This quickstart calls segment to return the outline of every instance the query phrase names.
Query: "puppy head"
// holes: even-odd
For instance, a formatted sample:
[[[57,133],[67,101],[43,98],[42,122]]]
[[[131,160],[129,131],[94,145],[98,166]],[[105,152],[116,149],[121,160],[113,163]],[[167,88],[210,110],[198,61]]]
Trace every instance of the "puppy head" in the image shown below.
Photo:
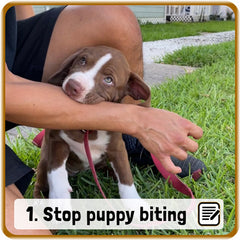
[[[109,47],[101,46],[94,47],[88,47],[81,49],[65,60],[60,70],[51,77],[47,82],[62,87],[63,91],[70,97],[76,101],[87,104],[95,104],[104,101],[117,102],[121,102],[124,97],[128,95],[129,96],[136,100],[143,100],[145,101],[150,99],[150,90],[140,77],[130,71],[129,66],[126,59],[120,51]]]

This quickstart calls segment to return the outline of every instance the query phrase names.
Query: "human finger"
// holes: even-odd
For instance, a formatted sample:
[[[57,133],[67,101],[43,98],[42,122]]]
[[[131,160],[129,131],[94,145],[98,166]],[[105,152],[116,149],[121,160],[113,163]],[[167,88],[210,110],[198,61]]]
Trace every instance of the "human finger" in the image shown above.
[[[162,154],[158,154],[157,152],[152,154],[159,160],[157,161],[160,161],[165,170],[166,170],[171,173],[176,174],[183,172],[181,171],[183,170],[179,167],[174,165],[174,164],[171,159],[169,155]]]
[[[187,153],[184,148],[179,147],[177,148],[176,149],[172,154],[171,152],[171,156],[173,156],[179,159],[180,160],[185,160],[187,157]]]
[[[196,152],[198,148],[198,143],[190,138],[188,136],[185,140],[184,144],[182,144],[182,147],[185,151]]]
[[[188,136],[191,136],[195,138],[196,139],[200,139],[202,137],[203,133],[203,132],[202,128],[193,123],[191,123],[189,130]]]
[[[171,156],[164,156],[166,157],[162,157],[161,160],[162,166],[169,172],[175,174],[181,173],[182,171],[183,170],[179,167],[175,166],[170,157]]]

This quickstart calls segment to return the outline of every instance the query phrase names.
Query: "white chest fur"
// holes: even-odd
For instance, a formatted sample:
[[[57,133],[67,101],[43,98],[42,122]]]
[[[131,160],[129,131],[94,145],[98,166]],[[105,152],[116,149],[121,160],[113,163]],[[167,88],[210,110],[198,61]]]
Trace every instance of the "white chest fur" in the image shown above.
[[[106,131],[97,131],[97,139],[95,140],[89,140],[89,146],[91,153],[92,159],[94,164],[97,164],[101,159],[101,155],[105,153],[110,140],[110,136],[108,135]],[[83,161],[84,167],[88,168],[87,167],[89,166],[88,161],[85,150],[84,145],[84,143],[82,143],[75,141],[68,137],[68,135],[62,131],[60,132],[60,136],[69,146],[71,151],[72,151]]]

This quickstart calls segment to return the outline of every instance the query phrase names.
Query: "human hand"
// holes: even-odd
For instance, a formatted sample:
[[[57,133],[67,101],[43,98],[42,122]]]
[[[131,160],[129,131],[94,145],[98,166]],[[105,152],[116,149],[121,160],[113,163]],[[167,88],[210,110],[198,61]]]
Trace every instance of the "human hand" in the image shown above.
[[[181,172],[181,168],[174,165],[169,156],[173,156],[181,160],[185,160],[187,157],[187,151],[194,152],[198,149],[198,144],[192,139],[188,137],[191,136],[196,139],[201,138],[203,133],[202,129],[190,121],[181,117],[175,113],[159,109],[149,108],[141,108],[135,116],[137,116],[137,127],[134,136],[137,137],[142,144],[145,148],[159,159],[167,171],[177,174]]]

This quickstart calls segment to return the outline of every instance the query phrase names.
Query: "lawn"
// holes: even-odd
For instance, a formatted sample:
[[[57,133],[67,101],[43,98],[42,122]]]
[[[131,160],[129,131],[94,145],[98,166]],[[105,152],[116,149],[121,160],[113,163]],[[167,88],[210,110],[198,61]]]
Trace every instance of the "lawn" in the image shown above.
[[[94,230],[90,231],[72,230],[58,231],[57,234],[62,235],[162,235],[225,235],[230,233],[234,229],[235,223],[235,55],[234,57],[235,47],[234,42],[230,42],[222,45],[214,46],[205,46],[192,50],[195,57],[195,51],[205,53],[193,59],[191,65],[201,62],[201,67],[192,73],[178,78],[178,80],[171,80],[161,85],[152,88],[152,103],[153,107],[164,109],[175,112],[192,121],[203,128],[204,136],[198,142],[199,148],[194,156],[204,161],[207,167],[207,172],[196,183],[189,177],[182,179],[192,190],[196,198],[219,198],[224,200],[224,228],[220,230],[121,230]],[[134,176],[134,180],[139,193],[144,198],[185,198],[185,196],[172,188],[160,175],[155,173],[151,166],[144,168],[132,165],[132,171]],[[70,179],[74,191],[73,198],[102,198],[95,184],[90,171],[80,173],[78,177]],[[31,167],[36,168],[41,151],[30,143],[35,134],[29,134],[28,139],[24,139],[19,132],[19,137],[10,145],[23,161],[24,161]],[[99,171],[98,174],[102,188],[109,198],[119,198],[118,193],[117,182],[110,176],[108,171]],[[190,63],[184,61],[191,52],[184,50],[177,53],[181,58],[181,63],[187,65]],[[32,198],[34,179],[29,187],[25,197]],[[210,51],[214,52],[216,57],[214,61],[210,58],[208,62],[204,60]],[[226,51],[231,53],[226,56]]]
[[[191,48],[195,52],[202,52],[206,53],[195,58],[196,63],[192,62],[192,66],[200,62],[202,67],[190,74],[168,82],[152,89],[153,98],[152,103],[154,107],[167,109],[175,112],[192,121],[203,128],[204,133],[203,138],[198,141],[199,148],[195,156],[204,161],[208,168],[207,174],[201,180],[194,184],[194,191],[197,198],[219,198],[224,200],[225,208],[225,225],[223,230],[215,232],[215,234],[222,234],[231,232],[234,226],[235,206],[235,60],[234,41],[214,46],[197,47]],[[182,56],[180,63],[187,66],[188,58],[184,63],[183,56],[190,53],[184,49],[172,54],[167,57],[167,59],[172,59],[175,65],[178,61],[174,61],[174,56]],[[211,54],[217,50],[218,49],[216,56],[220,57],[213,61],[206,61]],[[206,234],[207,231],[201,234]],[[220,52],[222,56],[219,56]]]
[[[226,42],[214,45],[210,45],[194,47],[195,46],[188,47],[184,47],[180,50],[175,51],[174,54],[168,54],[164,56],[162,61],[158,61],[161,63],[186,66],[198,67],[202,67],[206,65],[210,66],[217,62],[221,61],[225,61],[225,59],[227,59],[233,61],[235,60],[235,41],[229,41],[231,42]]]
[[[151,41],[167,39],[183,37],[190,36],[200,35],[202,33],[209,32],[209,33],[235,30],[235,22],[233,21],[210,21],[208,22],[203,22],[183,23],[179,23],[157,24],[147,24],[141,25],[141,29],[143,38],[143,41]]]

